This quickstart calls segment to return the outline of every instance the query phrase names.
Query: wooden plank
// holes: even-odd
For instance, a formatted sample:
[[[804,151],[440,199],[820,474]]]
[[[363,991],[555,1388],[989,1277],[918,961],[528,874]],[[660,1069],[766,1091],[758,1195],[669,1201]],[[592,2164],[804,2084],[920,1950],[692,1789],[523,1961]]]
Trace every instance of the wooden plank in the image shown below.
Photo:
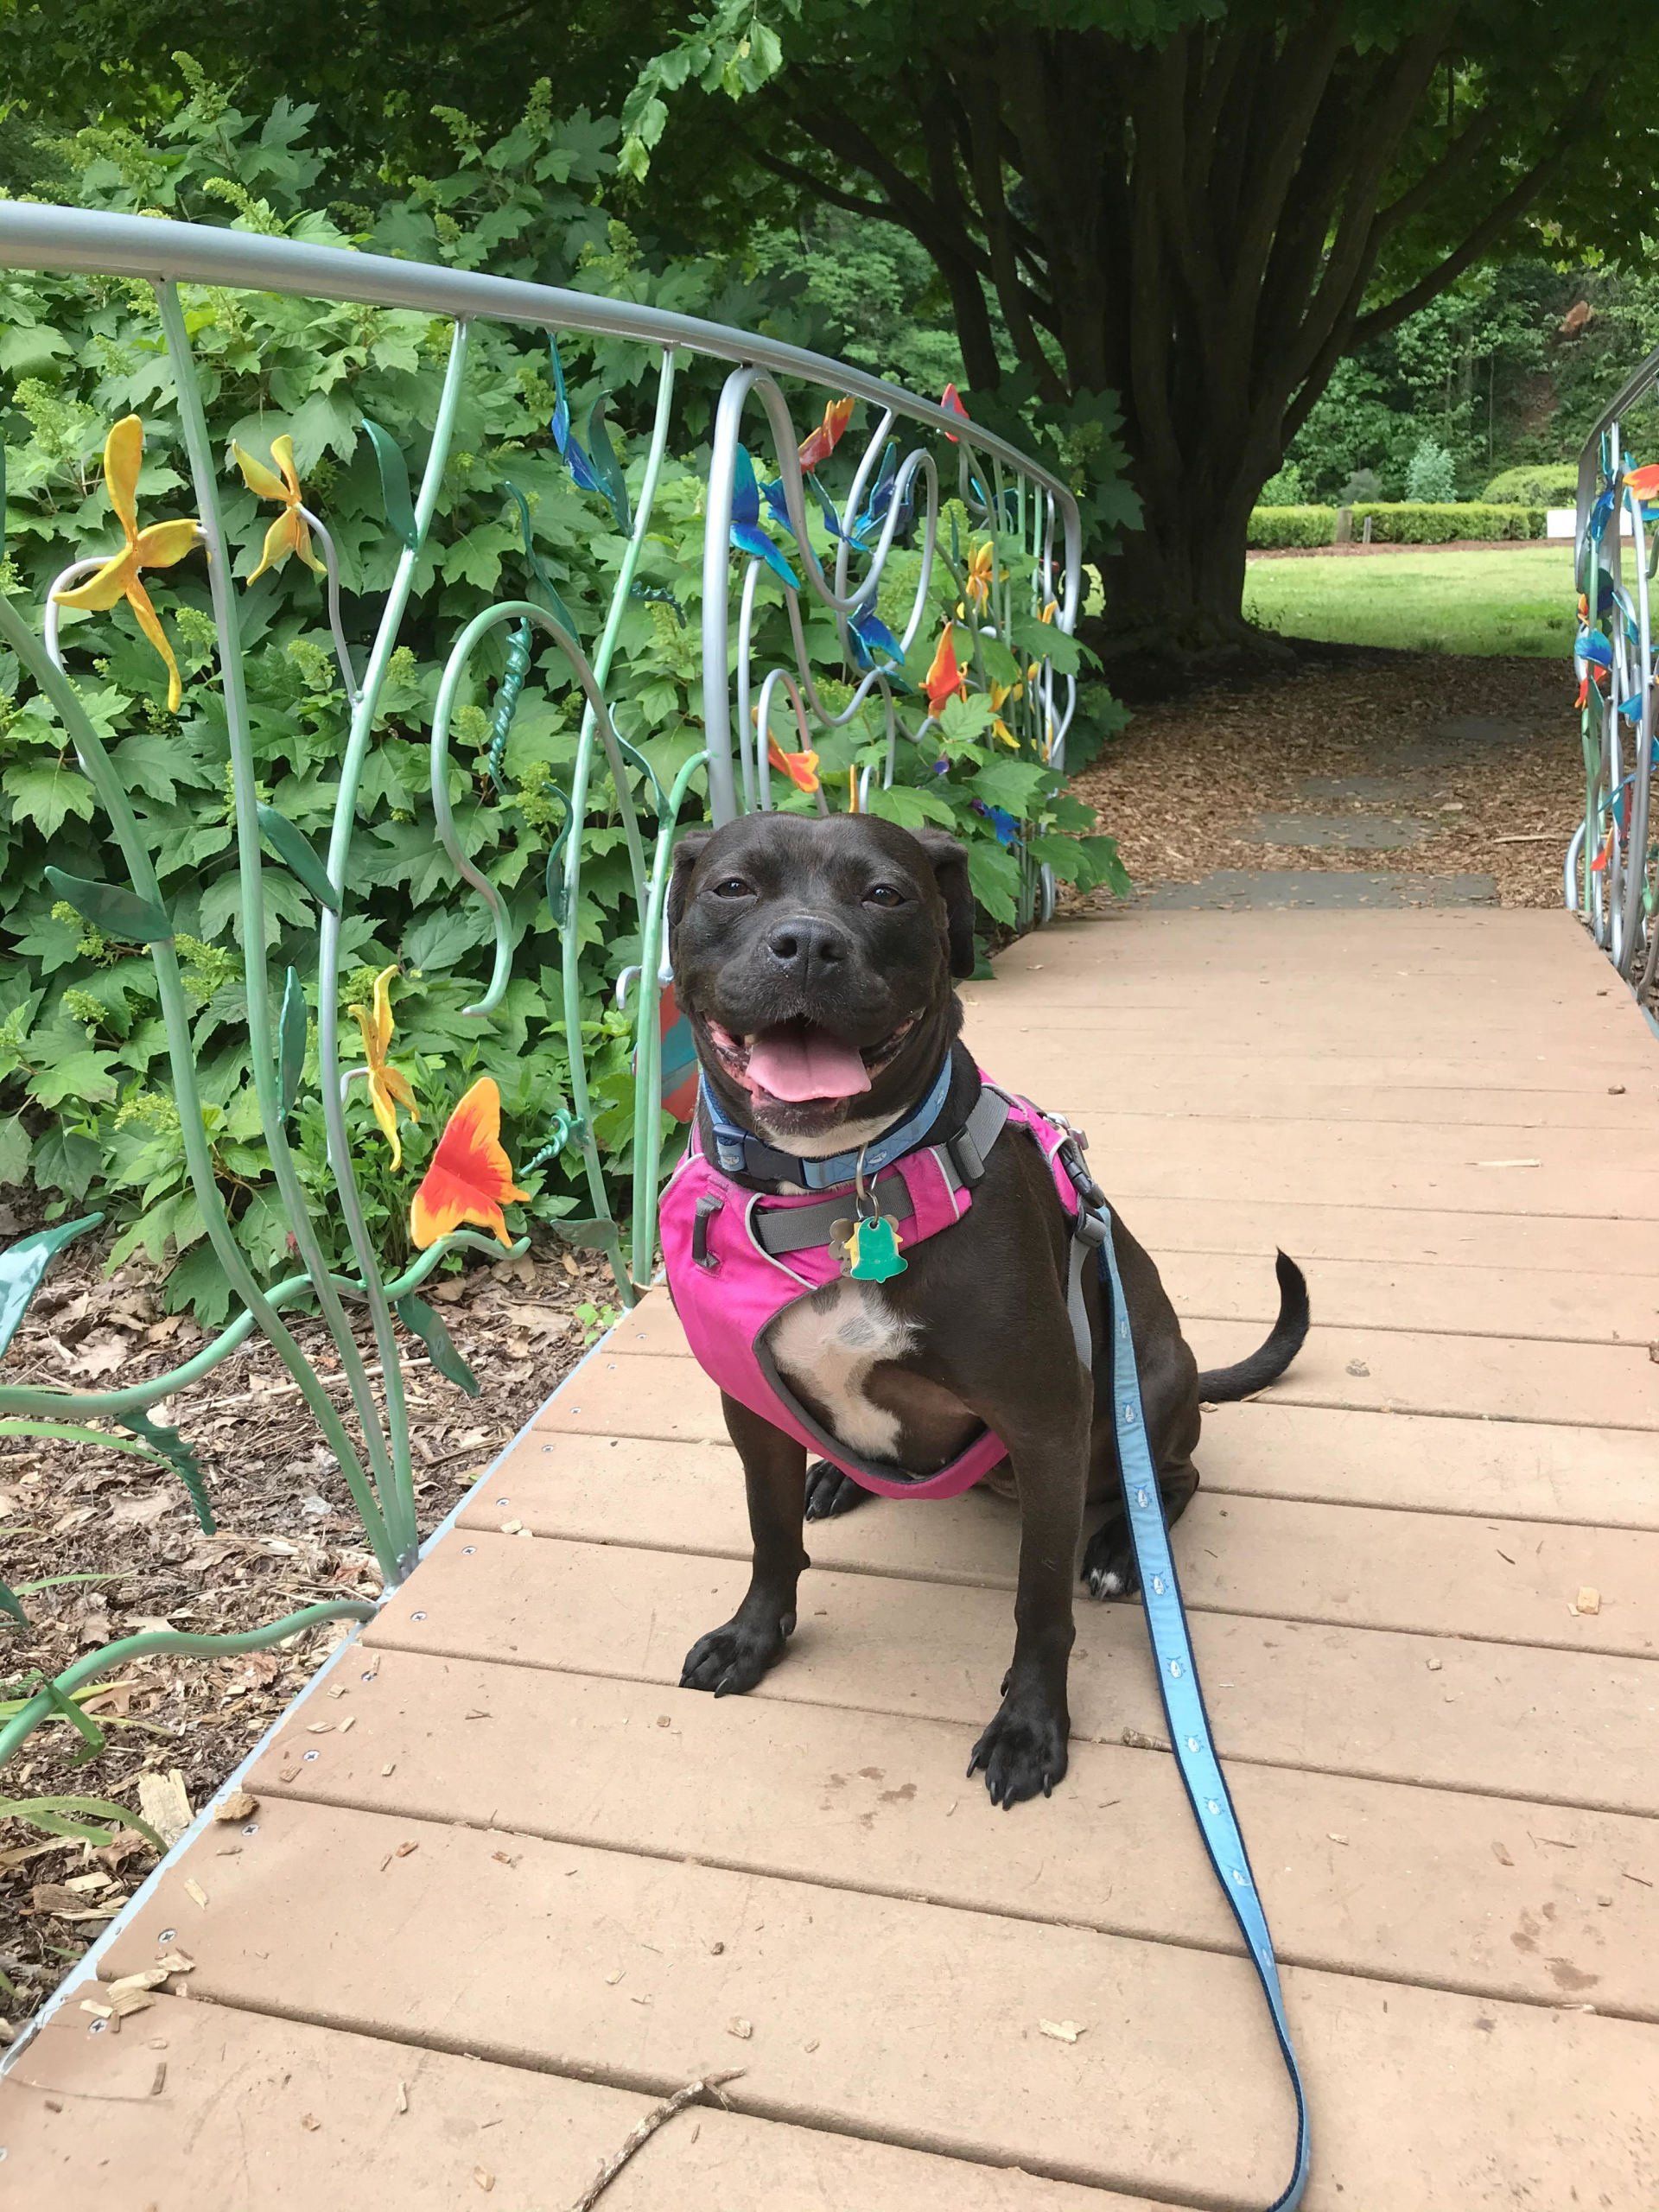
[[[463,1827],[271,1801],[238,1857],[188,1854],[106,1955],[112,1974],[149,1962],[164,1926],[191,1929],[195,1997],[475,2051],[486,2058],[658,2087],[692,2078],[732,2050],[746,2070],[727,2093],[739,2110],[1137,2191],[1260,2202],[1284,2180],[1291,2104],[1252,1975],[1242,1961],[1174,1947],[522,1837],[504,1854],[499,1836]],[[1659,2154],[1647,2114],[1659,2034],[1648,2024],[1291,1969],[1285,1980],[1322,2122],[1317,2204],[1511,2209],[1517,2202],[1644,2204],[1659,2187]],[[1084,2027],[1074,2044],[1040,2032],[1046,2017]],[[199,1866],[210,1903],[198,1910],[182,1886]]]
[[[1659,1534],[1461,1516],[1422,1514],[1220,1493],[1204,1487],[1173,1537],[1185,1599],[1192,1608],[1639,1656],[1659,1651]],[[751,1548],[741,1471],[729,1448],[570,1436],[551,1452],[532,1434],[500,1466],[486,1496],[462,1508],[463,1526],[498,1533],[505,1526],[578,1541],[662,1548],[747,1560]],[[810,1529],[809,1548],[819,1566],[1013,1590],[1020,1526],[1014,1503],[983,1489],[949,1501],[880,1501]],[[1595,1588],[1601,1609],[1592,1616],[1571,1611],[1577,1592]]]
[[[1659,1368],[1643,1344],[1619,1345],[1446,1336],[1403,1330],[1316,1328],[1290,1371],[1271,1389],[1274,1402],[1612,1427],[1659,1429]],[[716,1389],[690,1362],[689,1353],[636,1352],[607,1347],[582,1371],[579,1393],[567,1412],[557,1400],[543,1419],[628,1433],[715,1437],[723,1434]],[[1184,1332],[1205,1370],[1240,1361],[1262,1342],[1261,1325],[1194,1318]]]
[[[1243,1122],[1234,1123],[1131,1115],[1095,1116],[1089,1129],[1090,1165],[1114,1199],[1147,1195],[1226,1198],[1246,1189],[1257,1203],[1328,1204],[1417,1208],[1462,1212],[1659,1217],[1659,1172],[1652,1135],[1602,1134],[1588,1142],[1581,1133],[1549,1129],[1518,1133],[1503,1128],[1405,1128],[1391,1124]]]
[[[1577,1216],[1529,1217],[1514,1214],[1387,1208],[1360,1204],[1355,1195],[1338,1205],[1218,1196],[1127,1194],[1115,1187],[1109,1193],[1122,1218],[1156,1259],[1173,1249],[1271,1253],[1281,1245],[1305,1265],[1327,1258],[1559,1271],[1594,1282],[1596,1275],[1647,1276],[1654,1273],[1656,1236],[1650,1222]],[[1110,1163],[1114,1177],[1122,1164]]]
[[[1223,1492],[1301,1497],[1421,1511],[1468,1513],[1606,1526],[1659,1529],[1659,1478],[1651,1437],[1643,1433],[1510,1421],[1494,1422],[1298,1407],[1266,1399],[1221,1411],[1207,1419],[1201,1456],[1206,1488]]]
[[[453,1820],[664,1857],[690,1851],[702,1862],[1232,1952],[1242,1948],[1167,1754],[1081,1744],[1065,1783],[1036,1819],[1003,1820],[964,1776],[957,1729],[908,1717],[673,1695],[650,1685],[540,1673],[386,1651],[373,1680],[349,1690],[353,1731],[316,1740],[297,1718],[251,1776],[253,1790],[423,1819]],[[1630,1878],[1659,1864],[1651,1822],[1237,1764],[1230,1778],[1253,1861],[1267,1887],[1281,1961],[1547,2005],[1587,1998],[1602,2012],[1659,2018],[1659,1888]],[[296,1748],[320,1752],[286,1783]]]
[[[1486,1068],[1456,1060],[1427,1065],[1412,1061],[1212,1056],[1198,1039],[1192,1052],[1146,1052],[1107,1061],[1079,1052],[1076,1027],[1022,1025],[973,1031],[969,1039],[990,1072],[1084,1128],[1106,1113],[1176,1114],[1207,1121],[1282,1120],[1488,1126],[1653,1132],[1659,1112],[1659,1075],[1609,1072],[1587,1088],[1551,1087],[1555,1076],[1547,1061]]]
[[[91,2037],[75,2005],[50,2022],[0,2091],[0,2131],[16,2203],[74,2212],[327,2212],[359,2196],[354,2178],[372,2163],[374,2200],[402,2212],[451,2212],[472,2203],[564,2212],[656,2102],[654,2096],[291,2020],[162,1996],[120,2035]],[[724,2111],[709,2104],[676,2118],[607,2190],[603,2212],[779,2212],[798,2206],[857,2206],[875,2212],[1160,2212],[1148,2202]],[[704,2056],[712,2072],[742,2061],[736,2045]]]
[[[1516,981],[1565,972],[1576,975],[1591,992],[1614,983],[1605,960],[1574,918],[1554,910],[1357,910],[1337,914],[1287,909],[1230,912],[1224,916],[1128,906],[1087,916],[1062,915],[1044,930],[1020,939],[997,957],[998,975],[1014,977],[1056,966],[1087,970],[1107,965],[1226,971],[1257,968],[1324,975],[1344,981],[1358,967],[1383,963],[1436,971],[1494,971],[1514,989]]]
[[[1222,1753],[1260,1763],[1648,1815],[1659,1813],[1659,1662],[1195,1611],[1192,1631]],[[675,1685],[695,1637],[732,1614],[747,1578],[739,1561],[471,1532],[438,1548],[365,1631],[372,1644]],[[803,1586],[800,1619],[787,1656],[754,1694],[815,1704],[908,1713],[959,1723],[964,1751],[994,1710],[1013,1639],[1012,1600],[1004,1592],[868,1574],[815,1572]],[[1164,1723],[1139,1607],[1085,1607],[1070,1683],[1073,1733],[1083,1741],[1120,1742],[1125,1732],[1164,1740]]]
[[[1310,1284],[1318,1325],[1513,1338],[1535,1338],[1592,1343],[1646,1343],[1659,1338],[1659,1272],[1637,1277],[1413,1262],[1326,1259],[1311,1264]],[[1237,1319],[1262,1328],[1277,1316],[1278,1290],[1270,1255],[1192,1254],[1176,1251],[1161,1258],[1159,1270],[1177,1310],[1185,1317]]]

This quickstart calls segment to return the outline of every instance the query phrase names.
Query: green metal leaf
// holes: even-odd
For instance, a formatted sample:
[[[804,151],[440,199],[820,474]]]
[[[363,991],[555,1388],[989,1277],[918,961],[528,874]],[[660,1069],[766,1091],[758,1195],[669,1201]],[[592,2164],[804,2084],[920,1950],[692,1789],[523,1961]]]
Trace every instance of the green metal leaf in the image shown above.
[[[578,635],[574,620],[548,575],[533,543],[531,517],[528,505],[518,487],[509,480],[504,480],[503,488],[516,504],[519,515],[522,542],[526,561],[538,586],[550,602],[554,618],[574,640]]]
[[[280,1111],[285,1119],[292,1109],[302,1080],[308,1033],[308,1014],[303,991],[296,970],[290,966],[286,972],[279,1027],[278,1082]]]
[[[48,1681],[41,1685],[40,1694],[45,1697],[50,1707],[83,1738],[87,1749],[76,1756],[82,1760],[95,1756],[105,1749],[107,1739],[104,1731],[89,1714],[83,1712],[79,1705],[61,1690],[56,1682]]]
[[[426,1345],[435,1370],[473,1397],[480,1395],[480,1383],[454,1344],[442,1319],[434,1309],[412,1294],[397,1300],[396,1310],[406,1326]]]
[[[411,499],[407,462],[400,447],[387,431],[365,416],[362,427],[370,437],[378,467],[382,495],[388,525],[410,551],[419,550],[420,535]]]
[[[176,1429],[153,1422],[143,1411],[133,1411],[122,1417],[118,1424],[146,1444],[171,1466],[183,1483],[203,1532],[212,1535],[217,1530],[207,1497],[203,1471],[194,1451]]]
[[[76,876],[48,865],[44,874],[58,897],[70,904],[82,917],[107,935],[130,943],[144,944],[169,941],[174,934],[173,925],[159,905],[123,887]]]
[[[28,1617],[16,1594],[8,1584],[0,1580],[0,1612],[6,1615],[17,1624],[26,1627],[29,1624]]]
[[[341,910],[341,897],[332,883],[325,864],[310,842],[297,828],[272,806],[260,803],[257,811],[261,831],[274,853],[319,903],[338,916]]]
[[[53,1256],[69,1242],[102,1223],[105,1217],[100,1211],[25,1236],[0,1253],[0,1355],[3,1355]]]
[[[627,535],[632,528],[632,512],[626,480],[610,438],[606,416],[608,397],[602,391],[595,400],[588,421],[588,454],[594,474],[597,478],[620,533]]]
[[[620,1248],[620,1233],[616,1223],[609,1218],[597,1217],[580,1220],[557,1219],[550,1224],[557,1236],[577,1249],[613,1251]]]

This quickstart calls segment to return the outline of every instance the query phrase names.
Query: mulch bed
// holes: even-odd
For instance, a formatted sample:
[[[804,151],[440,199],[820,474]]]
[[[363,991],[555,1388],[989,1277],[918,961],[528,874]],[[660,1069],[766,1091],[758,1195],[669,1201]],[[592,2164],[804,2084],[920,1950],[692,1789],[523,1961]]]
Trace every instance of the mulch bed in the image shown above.
[[[1554,661],[1391,653],[1323,658],[1299,668],[1138,708],[1128,727],[1074,783],[1114,836],[1138,890],[1198,880],[1217,869],[1322,869],[1492,874],[1503,906],[1552,906],[1560,903],[1562,857],[1582,806],[1582,773],[1570,669]],[[1236,833],[1261,812],[1326,815],[1338,812],[1408,815],[1437,825],[1426,842],[1392,851],[1320,849],[1259,843]],[[1524,741],[1459,743],[1453,766],[1424,767],[1400,759],[1400,748],[1434,738],[1438,726],[1462,720],[1508,721],[1529,734]],[[1334,800],[1300,791],[1308,778],[1389,777],[1392,794]]]
[[[207,1472],[219,1534],[204,1535],[180,1484],[144,1459],[70,1443],[27,1441],[0,1451],[0,1572],[12,1584],[81,1572],[97,1576],[24,1597],[29,1629],[0,1624],[0,1696],[14,1695],[35,1670],[54,1675],[86,1649],[159,1625],[213,1634],[253,1627],[321,1599],[376,1595],[380,1579],[333,1457],[298,1408],[297,1389],[257,1337],[194,1388],[156,1409],[194,1445]],[[344,1623],[264,1652],[222,1660],[152,1656],[121,1670],[86,1705],[109,1737],[102,1754],[77,1764],[78,1737],[63,1723],[37,1732],[0,1778],[4,1796],[94,1795],[142,1811],[144,1798],[176,1808],[164,1835],[208,1798],[349,1629]],[[429,1533],[581,1356],[594,1323],[575,1310],[614,1298],[609,1268],[586,1253],[476,1266],[427,1289],[483,1388],[474,1400],[435,1375],[423,1354],[406,1359],[422,1533]],[[123,1830],[109,1849],[48,1838],[15,1821],[0,1826],[0,2040],[9,2040],[148,1874],[156,1853],[135,1830]],[[136,1261],[105,1280],[101,1253],[91,1239],[60,1255],[14,1341],[4,1366],[8,1382],[97,1388],[130,1384],[178,1364],[204,1341],[194,1321],[162,1313],[153,1272]],[[294,1330],[338,1399],[347,1395],[322,1325],[297,1321]]]

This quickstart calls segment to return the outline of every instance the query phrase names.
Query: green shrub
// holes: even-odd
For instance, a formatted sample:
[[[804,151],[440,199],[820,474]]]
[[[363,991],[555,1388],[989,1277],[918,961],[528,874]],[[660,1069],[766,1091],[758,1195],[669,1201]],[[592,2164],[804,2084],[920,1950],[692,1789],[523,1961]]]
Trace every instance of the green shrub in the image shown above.
[[[1527,539],[1543,536],[1546,521],[1542,509],[1519,505],[1495,505],[1482,502],[1401,503],[1377,502],[1355,505],[1353,512],[1354,537],[1362,537],[1366,518],[1370,518],[1372,541],[1395,543],[1442,543],[1459,540]]]
[[[1574,503],[1577,495],[1578,469],[1576,462],[1529,464],[1509,468],[1494,477],[1486,486],[1483,497],[1488,502],[1541,507],[1561,506]]]
[[[1325,546],[1333,542],[1336,512],[1333,507],[1309,505],[1259,505],[1252,511],[1248,543],[1252,550]]]
[[[1286,508],[1305,504],[1306,496],[1301,470],[1294,462],[1284,465],[1262,485],[1258,499],[1257,505],[1266,508]]]
[[[1384,486],[1376,470],[1362,466],[1352,473],[1338,494],[1338,505],[1351,505],[1377,501],[1382,495]]]
[[[1456,501],[1457,491],[1455,467],[1451,454],[1433,438],[1425,437],[1416,446],[1408,465],[1405,486],[1407,501],[1414,504],[1435,504]]]
[[[511,483],[530,505],[536,548],[590,652],[601,627],[623,545],[602,503],[578,492],[550,443],[549,354],[535,332],[474,322],[453,454],[363,771],[341,979],[346,1005],[366,1004],[372,973],[397,963],[395,1057],[419,1101],[395,1179],[359,1087],[348,1103],[370,1225],[388,1262],[401,1259],[407,1203],[458,1093],[481,1073],[499,1082],[508,1149],[520,1164],[542,1147],[569,1093],[560,943],[543,892],[543,868],[575,753],[582,700],[560,656],[537,653],[513,721],[500,797],[482,772],[507,641],[481,649],[452,727],[450,791],[461,842],[505,899],[516,949],[512,982],[491,1021],[465,1015],[486,972],[486,919],[432,832],[426,747],[442,663],[473,616],[531,584]],[[92,880],[123,880],[90,785],[67,760],[63,731],[9,654],[0,654],[0,1185],[33,1182],[54,1217],[95,1194],[121,1230],[116,1247],[171,1266],[168,1301],[217,1324],[229,1300],[188,1179],[149,957],[81,920],[47,881],[47,863]],[[595,203],[613,168],[614,127],[582,114],[554,122],[541,86],[519,126],[493,145],[457,118],[454,175],[416,181],[406,197],[323,211],[305,107],[251,117],[203,86],[148,139],[103,127],[59,143],[84,205],[127,213],[143,209],[253,230],[577,287],[773,328],[777,296],[748,291],[723,258],[646,271],[632,236]],[[166,709],[158,660],[124,610],[65,620],[65,661],[128,789],[161,877],[189,996],[206,1128],[240,1240],[262,1277],[288,1271],[288,1229],[270,1173],[251,1079],[226,734],[204,563],[195,556],[156,580],[156,602],[186,680],[180,711]],[[188,287],[183,296],[215,452],[292,434],[300,479],[338,546],[348,630],[360,655],[396,562],[365,416],[417,461],[425,454],[448,347],[446,322],[376,307]],[[0,275],[0,435],[6,448],[9,536],[0,581],[34,624],[54,575],[114,536],[99,460],[107,427],[131,410],[145,420],[143,521],[190,512],[188,474],[149,287],[118,279]],[[219,482],[242,613],[244,669],[260,796],[312,838],[327,832],[349,717],[316,579],[296,561],[247,588],[271,514],[227,472]],[[614,727],[666,783],[702,743],[700,603],[705,488],[697,459],[725,367],[684,356],[676,427],[640,566],[650,596],[626,606],[607,690]],[[909,826],[937,822],[963,836],[981,906],[1012,924],[1019,870],[998,830],[1075,882],[1124,881],[1111,843],[1044,764],[998,749],[984,693],[952,703],[938,741],[900,747],[899,780],[871,809]],[[587,836],[577,926],[593,1128],[621,1202],[632,1166],[632,1027],[612,998],[620,971],[640,959],[623,836],[601,776]],[[637,493],[655,392],[650,348],[571,339],[563,353],[577,421],[607,389],[620,464]],[[266,868],[266,958],[315,976],[315,915],[291,877]],[[1034,618],[1016,617],[1009,639],[985,642],[987,674],[1012,684],[1042,651],[1075,673],[1081,648]],[[575,1147],[522,1178],[542,1223],[593,1211]],[[817,741],[826,779],[886,758],[878,701]],[[325,1232],[339,1224],[314,1086],[296,1109],[296,1151]],[[834,710],[852,696],[835,621],[811,602],[801,613],[819,694]],[[757,600],[756,664],[793,664],[783,588],[767,577]],[[896,628],[906,622],[919,556],[895,555],[877,609]],[[944,564],[909,675],[918,686],[957,584]],[[634,790],[650,836],[653,799],[643,778]],[[941,542],[971,525],[948,505]]]

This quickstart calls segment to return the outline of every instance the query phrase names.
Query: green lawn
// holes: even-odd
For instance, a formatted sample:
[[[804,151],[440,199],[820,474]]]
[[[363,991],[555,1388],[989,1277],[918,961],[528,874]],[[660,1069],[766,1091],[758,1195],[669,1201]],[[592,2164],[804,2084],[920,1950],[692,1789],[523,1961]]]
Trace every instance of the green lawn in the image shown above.
[[[1251,559],[1243,602],[1249,619],[1288,635],[1327,641],[1464,654],[1569,658],[1575,630],[1572,549],[1564,543],[1489,551],[1446,552],[1427,549],[1356,556]]]

